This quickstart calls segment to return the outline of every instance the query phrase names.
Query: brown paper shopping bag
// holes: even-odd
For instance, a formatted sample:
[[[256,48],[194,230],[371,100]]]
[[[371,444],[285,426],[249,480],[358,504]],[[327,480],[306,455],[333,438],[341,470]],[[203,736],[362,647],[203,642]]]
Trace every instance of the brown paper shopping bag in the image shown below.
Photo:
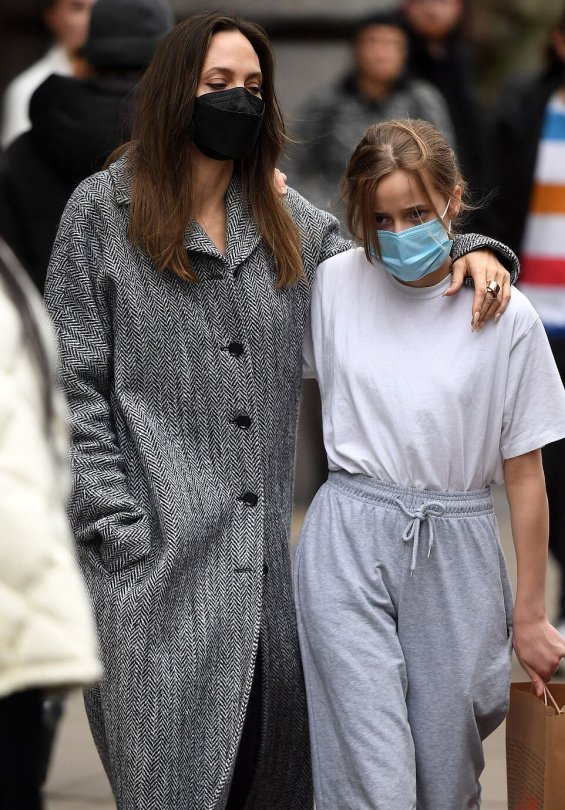
[[[510,705],[506,723],[506,747],[508,798],[508,810],[565,810],[565,684],[551,684],[542,700],[531,691],[531,682],[511,684]]]

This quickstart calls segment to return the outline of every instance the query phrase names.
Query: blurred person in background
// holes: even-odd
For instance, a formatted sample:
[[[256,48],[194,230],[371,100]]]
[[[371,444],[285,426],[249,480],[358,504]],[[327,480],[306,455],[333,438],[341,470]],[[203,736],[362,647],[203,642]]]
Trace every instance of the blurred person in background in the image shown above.
[[[296,185],[308,198],[321,207],[333,210],[339,218],[343,219],[337,192],[338,184],[348,159],[362,134],[369,125],[392,118],[405,117],[421,118],[435,125],[453,145],[454,132],[445,101],[439,92],[427,82],[412,78],[407,74],[408,38],[405,21],[394,10],[375,14],[363,20],[358,26],[353,43],[354,69],[335,84],[320,91],[306,102],[297,115],[294,129],[298,142],[294,150],[295,164],[288,167],[288,173],[296,178]]]
[[[529,0],[469,0],[467,6],[469,13],[468,19],[473,29],[473,38],[480,68],[481,94],[491,106],[502,83],[512,74],[538,70],[543,66],[545,47],[550,33],[561,13],[563,0],[542,0],[536,3]]]
[[[262,28],[230,15],[198,14],[177,25],[161,43],[140,84],[131,140],[106,170],[86,179],[73,194],[62,217],[49,268],[44,297],[57,326],[62,357],[62,377],[71,412],[74,492],[69,511],[82,566],[92,595],[105,669],[101,683],[85,695],[91,728],[120,810],[234,810],[238,809],[305,810],[313,805],[305,701],[292,592],[289,542],[297,417],[302,375],[302,343],[315,267],[324,259],[348,248],[334,217],[314,207],[292,189],[282,197],[273,186],[273,173],[285,142],[285,128],[276,96],[272,49]],[[494,276],[508,286],[509,274],[474,251],[469,257],[477,287],[476,306],[490,308],[485,282]],[[502,248],[488,239],[464,237],[456,247],[458,255],[483,245]],[[458,263],[454,273],[459,287],[464,272]]]
[[[68,483],[68,441],[62,397],[54,386],[55,342],[40,299],[7,246],[0,239],[0,327],[2,338],[0,353],[0,752],[0,807],[10,810],[39,810],[42,805],[40,794],[44,753],[43,701],[45,693],[53,689],[93,683],[101,674],[94,629],[86,590],[75,561],[72,540],[65,512]]]
[[[95,0],[41,0],[43,22],[54,36],[54,43],[44,57],[16,77],[6,89],[3,103],[2,124],[0,143],[4,148],[19,135],[30,127],[29,110],[29,103],[34,90],[52,73],[69,76],[73,75],[79,63],[81,50],[86,40],[90,16]]]
[[[79,182],[100,169],[109,155],[129,138],[135,87],[153,55],[159,41],[173,26],[174,19],[166,0],[98,0],[93,9],[84,55],[84,79],[51,74],[34,92],[30,106],[31,129],[18,137],[0,158],[0,233],[24,265],[38,289],[42,292],[50,256],[58,225],[66,203]]]
[[[484,115],[478,96],[479,80],[475,72],[471,50],[464,37],[465,15],[466,7],[465,0],[404,0],[401,8],[409,30],[409,65],[411,74],[432,84],[440,91],[447,104],[455,132],[457,155],[461,169],[472,189],[482,188],[484,155]]]
[[[544,70],[532,74],[513,76],[501,89],[494,111],[494,120],[489,159],[492,186],[498,190],[487,212],[486,225],[519,254],[522,262],[521,288],[525,291],[542,319],[561,375],[565,382],[565,11],[551,34]],[[565,439],[545,448],[543,454],[550,513],[550,548],[561,570],[561,587],[557,627],[565,636]]]

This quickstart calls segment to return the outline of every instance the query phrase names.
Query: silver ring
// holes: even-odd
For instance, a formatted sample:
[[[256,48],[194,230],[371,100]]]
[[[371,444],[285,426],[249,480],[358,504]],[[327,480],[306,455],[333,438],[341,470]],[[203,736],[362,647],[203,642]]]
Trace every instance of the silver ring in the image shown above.
[[[487,283],[486,292],[492,294],[493,298],[497,298],[501,288],[499,284],[494,279]]]

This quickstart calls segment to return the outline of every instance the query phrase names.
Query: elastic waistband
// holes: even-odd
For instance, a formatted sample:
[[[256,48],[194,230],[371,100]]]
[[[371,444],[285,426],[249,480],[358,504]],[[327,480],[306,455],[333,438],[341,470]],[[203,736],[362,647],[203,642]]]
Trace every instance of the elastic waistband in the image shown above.
[[[416,509],[425,503],[434,502],[441,503],[445,509],[445,514],[450,516],[488,513],[494,510],[491,491],[488,487],[480,490],[464,491],[448,491],[425,490],[412,487],[404,487],[386,482],[360,474],[351,474],[344,471],[330,471],[327,483],[350,497],[369,503],[378,503],[398,509],[397,500],[401,500],[405,507],[409,509]]]

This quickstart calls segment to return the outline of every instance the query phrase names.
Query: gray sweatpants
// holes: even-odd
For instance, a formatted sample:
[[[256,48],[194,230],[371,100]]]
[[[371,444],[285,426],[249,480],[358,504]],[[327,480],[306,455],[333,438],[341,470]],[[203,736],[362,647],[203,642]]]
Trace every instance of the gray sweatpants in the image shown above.
[[[307,690],[316,803],[317,810],[472,810],[480,806],[479,777],[484,765],[481,741],[501,723],[507,711],[511,662],[511,627],[512,597],[489,490],[461,493],[432,492],[386,484],[367,477],[333,472],[318,493],[306,517],[296,556],[295,585],[300,641]]]

